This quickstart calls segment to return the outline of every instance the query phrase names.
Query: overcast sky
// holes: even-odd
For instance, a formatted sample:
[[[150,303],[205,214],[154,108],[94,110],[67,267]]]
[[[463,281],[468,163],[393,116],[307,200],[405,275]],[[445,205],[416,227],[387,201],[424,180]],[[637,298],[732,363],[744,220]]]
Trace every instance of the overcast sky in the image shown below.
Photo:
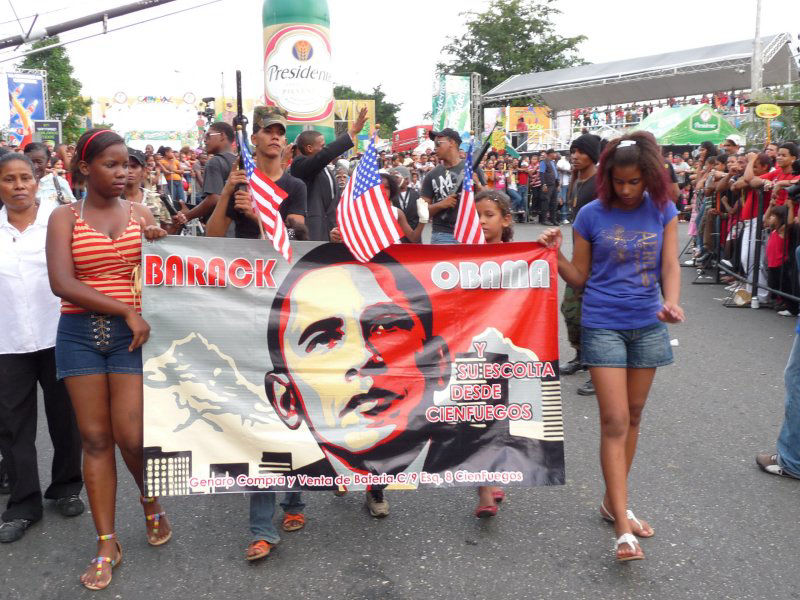
[[[120,90],[129,95],[182,95],[190,90],[199,97],[219,95],[224,81],[225,93],[233,94],[235,69],[242,69],[246,96],[256,97],[263,94],[261,0],[221,0],[205,6],[68,45],[68,51],[86,95],[111,97]],[[400,126],[416,125],[430,108],[433,71],[448,36],[463,33],[462,11],[485,9],[489,0],[329,0],[334,82],[366,91],[381,83],[390,101],[401,103]],[[731,0],[721,3],[700,3],[695,0],[644,0],[637,3],[629,0],[558,0],[557,5],[564,13],[555,18],[559,35],[586,35],[588,39],[579,48],[585,61],[602,62],[752,38],[755,30],[756,0]],[[32,22],[27,16],[40,13],[38,25],[52,25],[125,3],[83,0],[66,8],[67,0],[10,0],[26,27]],[[787,31],[794,36],[793,48],[796,53],[797,31],[800,26],[800,0],[763,0],[762,36]],[[108,21],[110,29],[203,4],[210,0],[177,0],[171,3]],[[0,38],[21,32],[7,1],[0,5]],[[102,31],[101,24],[63,34],[62,39],[75,39]],[[2,62],[1,70],[12,70],[13,62]],[[9,50],[0,52],[0,59],[15,56]]]

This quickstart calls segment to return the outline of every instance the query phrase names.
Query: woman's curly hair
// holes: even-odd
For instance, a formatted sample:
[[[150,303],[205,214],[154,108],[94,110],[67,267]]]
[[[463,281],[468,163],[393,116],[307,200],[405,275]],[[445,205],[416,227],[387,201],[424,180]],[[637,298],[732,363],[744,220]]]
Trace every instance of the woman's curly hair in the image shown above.
[[[637,131],[613,140],[608,143],[600,158],[597,176],[597,195],[607,208],[617,198],[613,183],[613,167],[637,166],[641,172],[645,189],[659,210],[672,201],[669,168],[653,135],[649,132]]]

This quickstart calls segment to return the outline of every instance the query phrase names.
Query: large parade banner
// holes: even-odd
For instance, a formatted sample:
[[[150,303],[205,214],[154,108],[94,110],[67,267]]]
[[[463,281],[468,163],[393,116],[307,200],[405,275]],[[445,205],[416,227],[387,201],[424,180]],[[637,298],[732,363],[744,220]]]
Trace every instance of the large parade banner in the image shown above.
[[[177,495],[287,489],[363,489],[369,485],[400,489],[460,485],[551,485],[564,483],[563,431],[558,363],[556,254],[536,243],[481,245],[394,245],[365,264],[356,262],[343,244],[294,242],[292,262],[287,263],[266,241],[172,236],[145,245],[143,260],[143,316],[151,324],[151,336],[144,348],[144,431],[146,495]]]

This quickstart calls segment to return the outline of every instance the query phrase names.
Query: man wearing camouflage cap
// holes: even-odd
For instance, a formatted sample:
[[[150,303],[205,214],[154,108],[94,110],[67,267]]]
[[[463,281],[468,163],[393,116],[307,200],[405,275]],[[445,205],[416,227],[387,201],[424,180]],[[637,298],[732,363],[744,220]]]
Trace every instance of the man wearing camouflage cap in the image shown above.
[[[304,183],[284,170],[282,159],[287,146],[286,134],[287,124],[285,111],[275,107],[259,106],[254,108],[251,142],[254,146],[253,157],[260,177],[266,177],[287,194],[280,207],[280,212],[290,232],[297,239],[305,239],[306,187]],[[207,225],[206,235],[210,237],[224,237],[231,223],[235,223],[235,234],[237,238],[260,238],[259,218],[253,210],[245,172],[234,166]],[[271,492],[249,494],[250,508],[249,526],[251,534],[251,541],[246,549],[245,558],[249,561],[263,559],[270,553],[272,546],[280,540],[280,535],[272,520],[275,512],[276,494]],[[281,503],[284,513],[282,528],[287,532],[299,530],[304,526],[305,520],[303,512],[304,506],[300,492],[286,492]],[[245,186],[237,191],[239,185]]]
[[[255,146],[253,154],[257,169],[278,187],[287,193],[287,197],[281,202],[280,211],[289,231],[298,239],[307,239],[305,225],[306,203],[306,185],[283,169],[282,160],[287,144],[285,133],[287,126],[286,112],[278,107],[258,106],[254,108],[251,142]],[[248,183],[245,174],[235,167],[222,192],[220,199],[207,225],[207,236],[224,236],[232,221],[235,226],[235,238],[260,238],[260,230],[257,217],[253,210],[249,192],[246,188],[236,192],[236,185]]]

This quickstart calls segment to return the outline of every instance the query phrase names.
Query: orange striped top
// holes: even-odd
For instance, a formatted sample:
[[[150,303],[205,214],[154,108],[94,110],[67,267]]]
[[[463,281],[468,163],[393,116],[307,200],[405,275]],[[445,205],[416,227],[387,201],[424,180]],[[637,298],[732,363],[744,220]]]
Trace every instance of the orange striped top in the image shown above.
[[[141,226],[134,218],[132,204],[127,229],[114,241],[106,235],[99,232],[85,222],[81,215],[70,205],[76,219],[74,225],[71,245],[76,278],[82,282],[109,296],[140,310],[139,298],[134,289],[134,271],[141,263]],[[89,312],[83,308],[62,299],[61,313],[66,314],[76,314]]]

